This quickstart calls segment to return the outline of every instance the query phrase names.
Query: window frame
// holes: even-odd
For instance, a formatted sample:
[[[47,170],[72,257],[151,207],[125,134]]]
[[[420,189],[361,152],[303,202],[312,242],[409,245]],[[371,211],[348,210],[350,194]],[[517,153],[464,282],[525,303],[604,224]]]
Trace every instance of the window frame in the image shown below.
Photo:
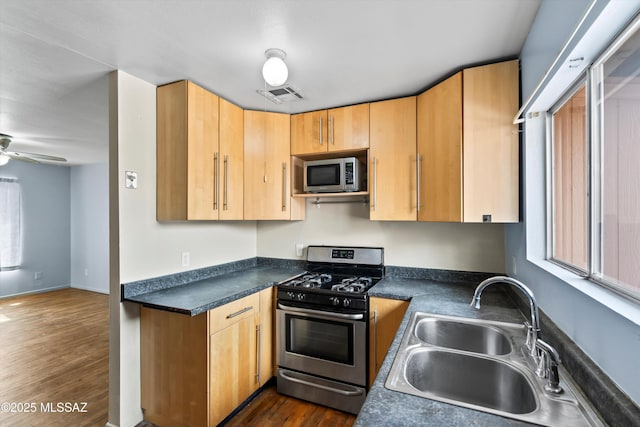
[[[640,32],[640,14],[626,25],[612,41],[585,68],[578,78],[574,80],[545,113],[545,174],[546,184],[545,192],[546,210],[545,214],[546,232],[546,260],[580,277],[609,290],[636,304],[640,304],[640,291],[635,291],[624,285],[610,281],[603,277],[603,243],[602,228],[603,208],[602,204],[603,196],[602,192],[603,176],[601,162],[603,158],[604,140],[602,132],[604,105],[598,105],[596,97],[602,89],[602,72],[604,64],[632,37]],[[587,174],[587,270],[583,270],[553,257],[554,245],[554,222],[555,218],[554,189],[553,115],[579,90],[584,83],[586,92],[585,127],[587,158],[586,170]]]

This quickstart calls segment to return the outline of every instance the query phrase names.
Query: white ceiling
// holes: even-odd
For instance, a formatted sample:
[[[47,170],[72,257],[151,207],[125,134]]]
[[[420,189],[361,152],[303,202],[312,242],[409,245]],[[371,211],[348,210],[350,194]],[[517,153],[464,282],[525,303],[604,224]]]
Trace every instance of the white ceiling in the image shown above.
[[[190,79],[244,108],[293,113],[413,94],[463,66],[518,56],[539,6],[540,0],[235,0],[0,0],[0,132],[15,136],[11,149],[68,157],[70,165],[106,160],[108,139],[108,72],[118,69],[157,85],[183,79]],[[301,90],[306,100],[277,106],[255,92],[265,86],[260,74],[265,50],[274,46],[287,52],[289,81]]]

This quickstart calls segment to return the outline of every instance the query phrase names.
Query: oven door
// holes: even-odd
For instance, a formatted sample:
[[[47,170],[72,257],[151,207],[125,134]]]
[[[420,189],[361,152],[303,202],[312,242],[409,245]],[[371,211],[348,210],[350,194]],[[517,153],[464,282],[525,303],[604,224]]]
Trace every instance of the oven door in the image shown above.
[[[366,344],[366,313],[350,314],[338,313],[288,306],[283,303],[278,303],[277,312],[277,360],[280,367],[359,385],[366,386],[367,349]]]

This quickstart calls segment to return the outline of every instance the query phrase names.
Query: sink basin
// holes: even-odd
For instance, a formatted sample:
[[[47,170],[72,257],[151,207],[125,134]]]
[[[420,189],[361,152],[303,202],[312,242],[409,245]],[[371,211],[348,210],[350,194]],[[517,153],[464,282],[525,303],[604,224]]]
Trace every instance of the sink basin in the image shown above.
[[[426,395],[457,401],[462,401],[472,405],[477,405],[514,414],[522,414],[534,411],[537,407],[535,395],[532,387],[524,374],[507,364],[493,360],[459,353],[420,348],[410,352],[405,367],[405,374],[408,383]]]
[[[551,394],[545,390],[546,380],[538,377],[534,372],[536,368],[525,346],[526,330],[522,324],[517,324],[413,312],[388,375],[385,382],[385,388],[420,397],[546,426],[580,427],[587,426],[605,426],[563,367],[559,366],[561,387],[564,391],[560,394]]]
[[[512,349],[511,343],[505,334],[493,326],[449,320],[431,317],[422,319],[417,322],[414,332],[417,337],[424,342],[436,346],[473,352],[491,355],[502,355],[510,353]]]

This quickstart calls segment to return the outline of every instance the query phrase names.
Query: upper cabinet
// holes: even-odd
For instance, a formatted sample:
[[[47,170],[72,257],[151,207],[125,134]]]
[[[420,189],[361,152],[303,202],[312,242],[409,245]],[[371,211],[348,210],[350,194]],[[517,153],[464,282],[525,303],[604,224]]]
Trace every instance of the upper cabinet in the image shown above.
[[[196,220],[217,219],[219,208],[215,206],[216,190],[214,185],[215,167],[214,153],[218,144],[218,97],[187,80],[157,87],[157,220],[183,220],[192,219]]]
[[[244,205],[243,201],[244,159],[244,114],[243,109],[221,98],[219,102],[219,145],[218,164],[216,169],[218,174],[217,181],[220,185],[219,194],[219,218],[226,220],[243,220]]]
[[[197,220],[242,219],[242,182],[234,178],[242,175],[242,116],[237,113],[242,110],[219,98],[214,94],[186,80],[157,87],[157,220]],[[220,112],[225,115],[220,122]]]
[[[408,97],[392,100],[370,103],[370,143],[368,173],[370,202],[370,220],[379,220],[415,221],[417,213],[416,192],[416,97]]]
[[[518,128],[512,122],[519,106],[519,83],[518,60],[509,61],[466,69],[418,96],[418,137],[417,150],[420,161],[419,174],[419,203],[418,220],[423,221],[482,222],[517,222],[519,218],[518,202],[519,198],[519,145]]]
[[[244,220],[277,220],[304,219],[304,200],[291,198],[290,118],[289,114],[244,110],[244,185]]]
[[[462,145],[463,141],[462,130],[462,71],[418,96],[417,103],[417,151],[420,159],[419,176],[419,202],[418,221],[441,221],[458,222],[462,221]]]
[[[361,104],[357,105],[291,115],[291,155],[317,154],[338,151],[361,150],[369,147],[369,104]]]

